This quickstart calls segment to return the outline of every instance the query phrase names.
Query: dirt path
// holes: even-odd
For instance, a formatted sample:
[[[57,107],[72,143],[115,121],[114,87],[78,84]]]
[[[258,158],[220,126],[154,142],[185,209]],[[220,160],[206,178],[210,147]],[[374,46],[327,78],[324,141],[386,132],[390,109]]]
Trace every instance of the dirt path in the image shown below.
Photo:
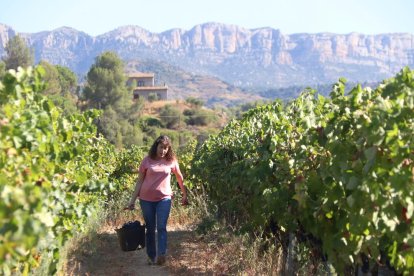
[[[149,275],[153,276],[172,275],[206,275],[221,274],[217,269],[221,270],[216,264],[214,258],[210,260],[209,256],[214,250],[208,243],[197,237],[192,230],[188,228],[182,229],[172,229],[168,228],[168,245],[167,262],[164,266],[152,265],[148,265],[145,249],[136,251],[123,252],[120,248],[116,232],[112,229],[104,229],[98,234],[90,247],[96,250],[90,251],[85,248],[71,257],[70,258],[65,270],[64,275],[120,275],[124,276],[133,275]]]
[[[122,276],[145,275],[160,276],[165,275],[169,275],[168,270],[162,266],[148,266],[145,250],[131,251],[125,252],[121,250],[118,241],[115,231],[104,232],[97,235],[94,247],[97,249],[92,252],[83,252],[72,257],[69,264],[65,275],[118,275]]]

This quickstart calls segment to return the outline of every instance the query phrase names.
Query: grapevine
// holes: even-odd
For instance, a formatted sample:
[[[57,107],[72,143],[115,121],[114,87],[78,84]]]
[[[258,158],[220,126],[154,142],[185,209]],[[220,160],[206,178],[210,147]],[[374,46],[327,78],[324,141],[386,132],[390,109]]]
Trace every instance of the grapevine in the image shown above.
[[[412,218],[414,210],[414,117],[414,72],[404,67],[394,78],[385,81],[374,89],[357,86],[345,94],[345,79],[340,79],[333,87],[330,97],[324,97],[307,88],[299,97],[286,104],[279,101],[251,110],[240,119],[232,121],[218,134],[207,140],[194,157],[192,172],[205,187],[220,212],[247,229],[256,229],[276,225],[278,233],[299,233],[312,236],[321,243],[322,251],[338,272],[362,262],[360,256],[366,256],[381,263],[384,255],[394,268],[405,274],[414,274],[414,227]]]

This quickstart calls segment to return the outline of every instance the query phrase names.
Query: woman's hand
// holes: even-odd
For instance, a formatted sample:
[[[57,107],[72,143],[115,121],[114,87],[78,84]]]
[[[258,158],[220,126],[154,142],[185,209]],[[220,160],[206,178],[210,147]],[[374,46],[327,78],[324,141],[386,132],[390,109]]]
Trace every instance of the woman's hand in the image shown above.
[[[129,203],[129,205],[128,206],[123,209],[125,210],[134,210],[135,208],[135,203]]]
[[[181,205],[184,206],[189,205],[189,204],[188,200],[187,195],[183,195],[182,199],[181,200]]]

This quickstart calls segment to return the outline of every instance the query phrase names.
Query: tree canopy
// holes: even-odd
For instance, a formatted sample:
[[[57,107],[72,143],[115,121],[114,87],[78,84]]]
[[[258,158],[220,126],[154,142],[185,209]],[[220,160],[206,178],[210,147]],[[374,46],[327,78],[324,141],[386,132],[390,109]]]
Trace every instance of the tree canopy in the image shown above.
[[[1,59],[0,61],[0,78],[2,78],[5,74],[5,64]]]
[[[76,74],[67,67],[58,65],[55,66],[59,74],[58,75],[60,85],[63,92],[70,92],[74,95],[77,91],[78,85],[78,80]]]
[[[135,124],[138,104],[133,105],[132,96],[126,84],[126,77],[124,71],[124,65],[121,59],[115,53],[107,51],[96,58],[95,62],[87,74],[87,83],[83,91],[83,95],[84,99],[87,103],[87,108],[95,108],[104,111],[97,123],[98,129],[105,137],[119,148],[124,146],[142,143],[142,132],[137,124]]]
[[[5,66],[7,70],[10,69],[16,69],[20,66],[24,68],[34,65],[34,55],[24,41],[20,36],[16,35],[8,41],[5,47],[6,55],[4,59]]]
[[[104,109],[110,105],[118,105],[123,98],[128,97],[128,91],[126,85],[126,79],[124,73],[124,65],[121,59],[117,55],[116,53],[107,51],[96,58],[95,62],[87,74],[87,84],[84,90],[84,97],[88,102],[88,106],[92,108]]]
[[[57,65],[53,65],[45,61],[42,61],[38,64],[45,70],[44,79],[46,83],[46,87],[43,92],[45,94],[58,106],[62,107],[65,113],[71,114],[77,111],[77,107],[76,105],[77,99],[77,95],[75,94],[77,86],[77,77],[69,68]]]
[[[38,65],[42,66],[45,71],[44,80],[46,83],[46,87],[44,91],[45,94],[50,95],[56,95],[60,94],[62,89],[61,88],[59,81],[59,73],[55,66],[45,61],[40,61]]]

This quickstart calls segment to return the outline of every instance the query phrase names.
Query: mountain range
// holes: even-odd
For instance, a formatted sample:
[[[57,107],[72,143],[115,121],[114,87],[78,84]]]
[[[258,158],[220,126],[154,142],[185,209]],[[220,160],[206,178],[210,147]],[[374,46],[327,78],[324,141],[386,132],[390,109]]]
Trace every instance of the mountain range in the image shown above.
[[[219,79],[231,86],[247,89],[265,89],[333,83],[343,76],[353,82],[375,82],[392,76],[404,66],[414,67],[414,35],[407,33],[394,33],[370,35],[355,33],[344,34],[324,33],[308,34],[310,33],[283,34],[279,29],[267,28],[247,29],[239,26],[210,22],[194,26],[191,30],[172,29],[159,33],[153,33],[138,26],[123,26],[98,36],[92,36],[69,27],[62,27],[54,30],[35,33],[19,33],[34,51],[36,61],[45,60],[51,63],[67,66],[79,75],[84,75],[99,54],[106,50],[115,51],[126,63],[147,62],[162,63],[196,75],[208,75]],[[4,55],[6,42],[17,33],[12,27],[0,23],[0,55]]]

